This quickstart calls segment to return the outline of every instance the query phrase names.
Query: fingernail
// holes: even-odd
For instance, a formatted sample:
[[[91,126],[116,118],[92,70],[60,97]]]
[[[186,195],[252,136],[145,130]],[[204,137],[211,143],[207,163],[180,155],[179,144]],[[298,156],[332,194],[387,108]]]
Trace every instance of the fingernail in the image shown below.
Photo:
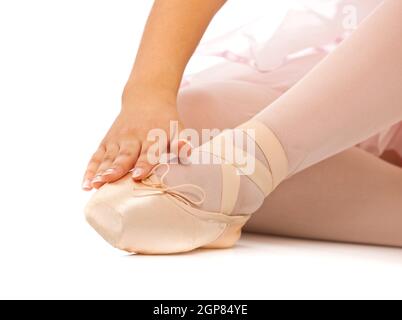
[[[117,171],[113,168],[105,170],[102,174],[102,176],[105,176],[110,175],[115,173]]]
[[[87,179],[83,182],[82,187],[82,189],[88,191],[92,189],[91,182],[89,179]]]
[[[99,175],[97,176],[92,180],[92,184],[95,183],[102,182],[103,181],[102,176]]]
[[[132,170],[132,176],[133,178],[137,178],[141,176],[143,172],[143,169],[141,168],[136,168]]]

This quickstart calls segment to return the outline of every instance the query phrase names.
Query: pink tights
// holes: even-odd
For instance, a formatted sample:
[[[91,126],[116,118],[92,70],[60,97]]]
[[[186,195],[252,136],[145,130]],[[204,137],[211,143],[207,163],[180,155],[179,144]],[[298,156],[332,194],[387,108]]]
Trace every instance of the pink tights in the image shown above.
[[[243,69],[235,70],[231,79],[196,82],[182,90],[178,100],[179,110],[185,125],[196,129],[233,127],[254,117],[263,122],[274,132],[284,147],[290,163],[289,178],[278,187],[265,201],[262,207],[253,216],[246,229],[250,231],[307,238],[398,246],[402,245],[402,177],[402,169],[353,146],[402,120],[402,58],[402,16],[402,2],[391,0],[385,2],[359,29],[332,54],[317,65],[314,59],[303,61],[305,71],[315,68],[283,95],[278,91],[270,89],[262,83],[247,81],[247,71]]]

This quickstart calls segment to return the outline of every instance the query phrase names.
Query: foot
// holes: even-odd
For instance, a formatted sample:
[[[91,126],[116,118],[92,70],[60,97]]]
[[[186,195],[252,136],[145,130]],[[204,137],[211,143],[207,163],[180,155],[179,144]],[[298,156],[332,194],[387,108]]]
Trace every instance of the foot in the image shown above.
[[[185,166],[176,164],[169,165],[169,172],[164,171],[166,167],[157,167],[154,174],[163,180],[163,185],[169,188],[177,186],[196,186],[204,191],[205,195],[202,202],[197,206],[202,210],[222,213],[229,215],[247,215],[256,211],[262,204],[265,197],[287,176],[287,159],[282,147],[276,137],[265,125],[258,121],[253,120],[234,130],[226,130],[208,143],[194,149],[190,158],[191,163]]]
[[[234,245],[240,235],[242,227],[251,215],[262,203],[264,199],[287,175],[287,159],[282,148],[270,130],[257,121],[251,121],[239,130],[231,130],[221,134],[210,142],[194,149],[191,156],[192,164],[187,165],[164,164],[158,165],[149,177],[136,184],[128,176],[115,183],[106,185],[94,194],[86,208],[86,216],[89,223],[110,243],[116,247],[130,252],[156,254],[187,252],[201,247],[218,248],[226,248]],[[237,148],[237,155],[234,161],[229,159],[231,146]],[[225,159],[224,163],[205,162],[207,157],[213,160]],[[233,132],[240,133],[241,139],[234,139],[229,136]],[[249,133],[249,128],[256,133],[254,138]],[[200,162],[200,156],[206,156]]]
[[[202,210],[214,212],[222,212],[223,191],[222,162],[221,158],[216,155],[210,154],[203,146],[192,150],[191,157],[187,159],[189,163],[184,166],[180,160],[170,164],[166,173],[166,166],[157,166],[154,171],[159,178],[164,177],[163,182],[167,187],[171,187],[187,185],[193,185],[202,189],[205,194],[201,203],[197,207]],[[239,170],[240,189],[238,190],[237,199],[234,207],[228,212],[223,213],[233,215],[244,215],[251,214],[256,211],[263,203],[265,196],[258,186],[247,176],[247,172],[243,172]],[[232,134],[236,131],[236,138],[228,144],[245,152],[250,155],[249,159],[256,158],[266,168],[270,168],[263,153],[254,140],[244,133],[240,131],[226,130],[229,135],[229,140],[232,140]],[[233,159],[236,166],[236,162],[244,162],[246,158],[238,157]],[[253,163],[249,163],[250,169],[252,170]],[[179,188],[185,191],[186,188]],[[190,199],[193,196],[189,194]],[[191,193],[191,189],[187,190]],[[230,188],[231,186],[225,186]]]

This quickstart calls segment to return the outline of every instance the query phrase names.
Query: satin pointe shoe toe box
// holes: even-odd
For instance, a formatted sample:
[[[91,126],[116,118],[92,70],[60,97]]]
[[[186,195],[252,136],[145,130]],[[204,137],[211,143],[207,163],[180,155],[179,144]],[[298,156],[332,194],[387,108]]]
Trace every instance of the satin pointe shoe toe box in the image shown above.
[[[88,223],[108,242],[115,247],[129,252],[143,254],[164,254],[186,252],[201,247],[214,247],[214,243],[218,246],[231,246],[227,240],[218,239],[227,231],[228,221],[226,216],[217,214],[209,214],[191,207],[170,195],[142,188],[141,184],[135,183],[129,175],[115,183],[105,185],[94,194],[85,208],[85,213]],[[230,235],[238,238],[241,234],[233,235]],[[235,242],[237,238],[229,242]]]

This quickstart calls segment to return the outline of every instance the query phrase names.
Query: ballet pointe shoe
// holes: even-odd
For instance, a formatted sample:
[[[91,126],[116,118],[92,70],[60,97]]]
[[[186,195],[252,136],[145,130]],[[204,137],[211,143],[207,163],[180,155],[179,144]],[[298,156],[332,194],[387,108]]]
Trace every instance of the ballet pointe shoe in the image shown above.
[[[240,148],[235,151],[242,153],[246,160],[255,164],[255,168],[250,172],[244,173],[244,163],[238,164],[228,160],[224,151],[228,146],[233,147],[232,142],[228,143],[225,137],[229,131],[225,131],[207,143],[199,147],[202,152],[211,154],[222,159],[222,198],[220,212],[205,211],[198,208],[204,201],[205,193],[200,187],[191,184],[176,186],[167,186],[163,181],[169,171],[169,164],[162,164],[158,166],[165,166],[166,170],[160,178],[154,173],[141,182],[134,182],[129,174],[117,182],[105,185],[94,194],[85,208],[86,219],[93,228],[107,241],[115,247],[132,253],[143,254],[170,254],[188,252],[199,248],[220,249],[233,247],[240,237],[242,228],[250,218],[250,214],[233,214],[240,186],[240,173],[245,174],[255,183],[265,196],[272,192],[275,188],[287,175],[287,160],[284,150],[275,136],[267,127],[258,121],[252,120],[237,128],[252,137],[267,159],[268,167]]]

